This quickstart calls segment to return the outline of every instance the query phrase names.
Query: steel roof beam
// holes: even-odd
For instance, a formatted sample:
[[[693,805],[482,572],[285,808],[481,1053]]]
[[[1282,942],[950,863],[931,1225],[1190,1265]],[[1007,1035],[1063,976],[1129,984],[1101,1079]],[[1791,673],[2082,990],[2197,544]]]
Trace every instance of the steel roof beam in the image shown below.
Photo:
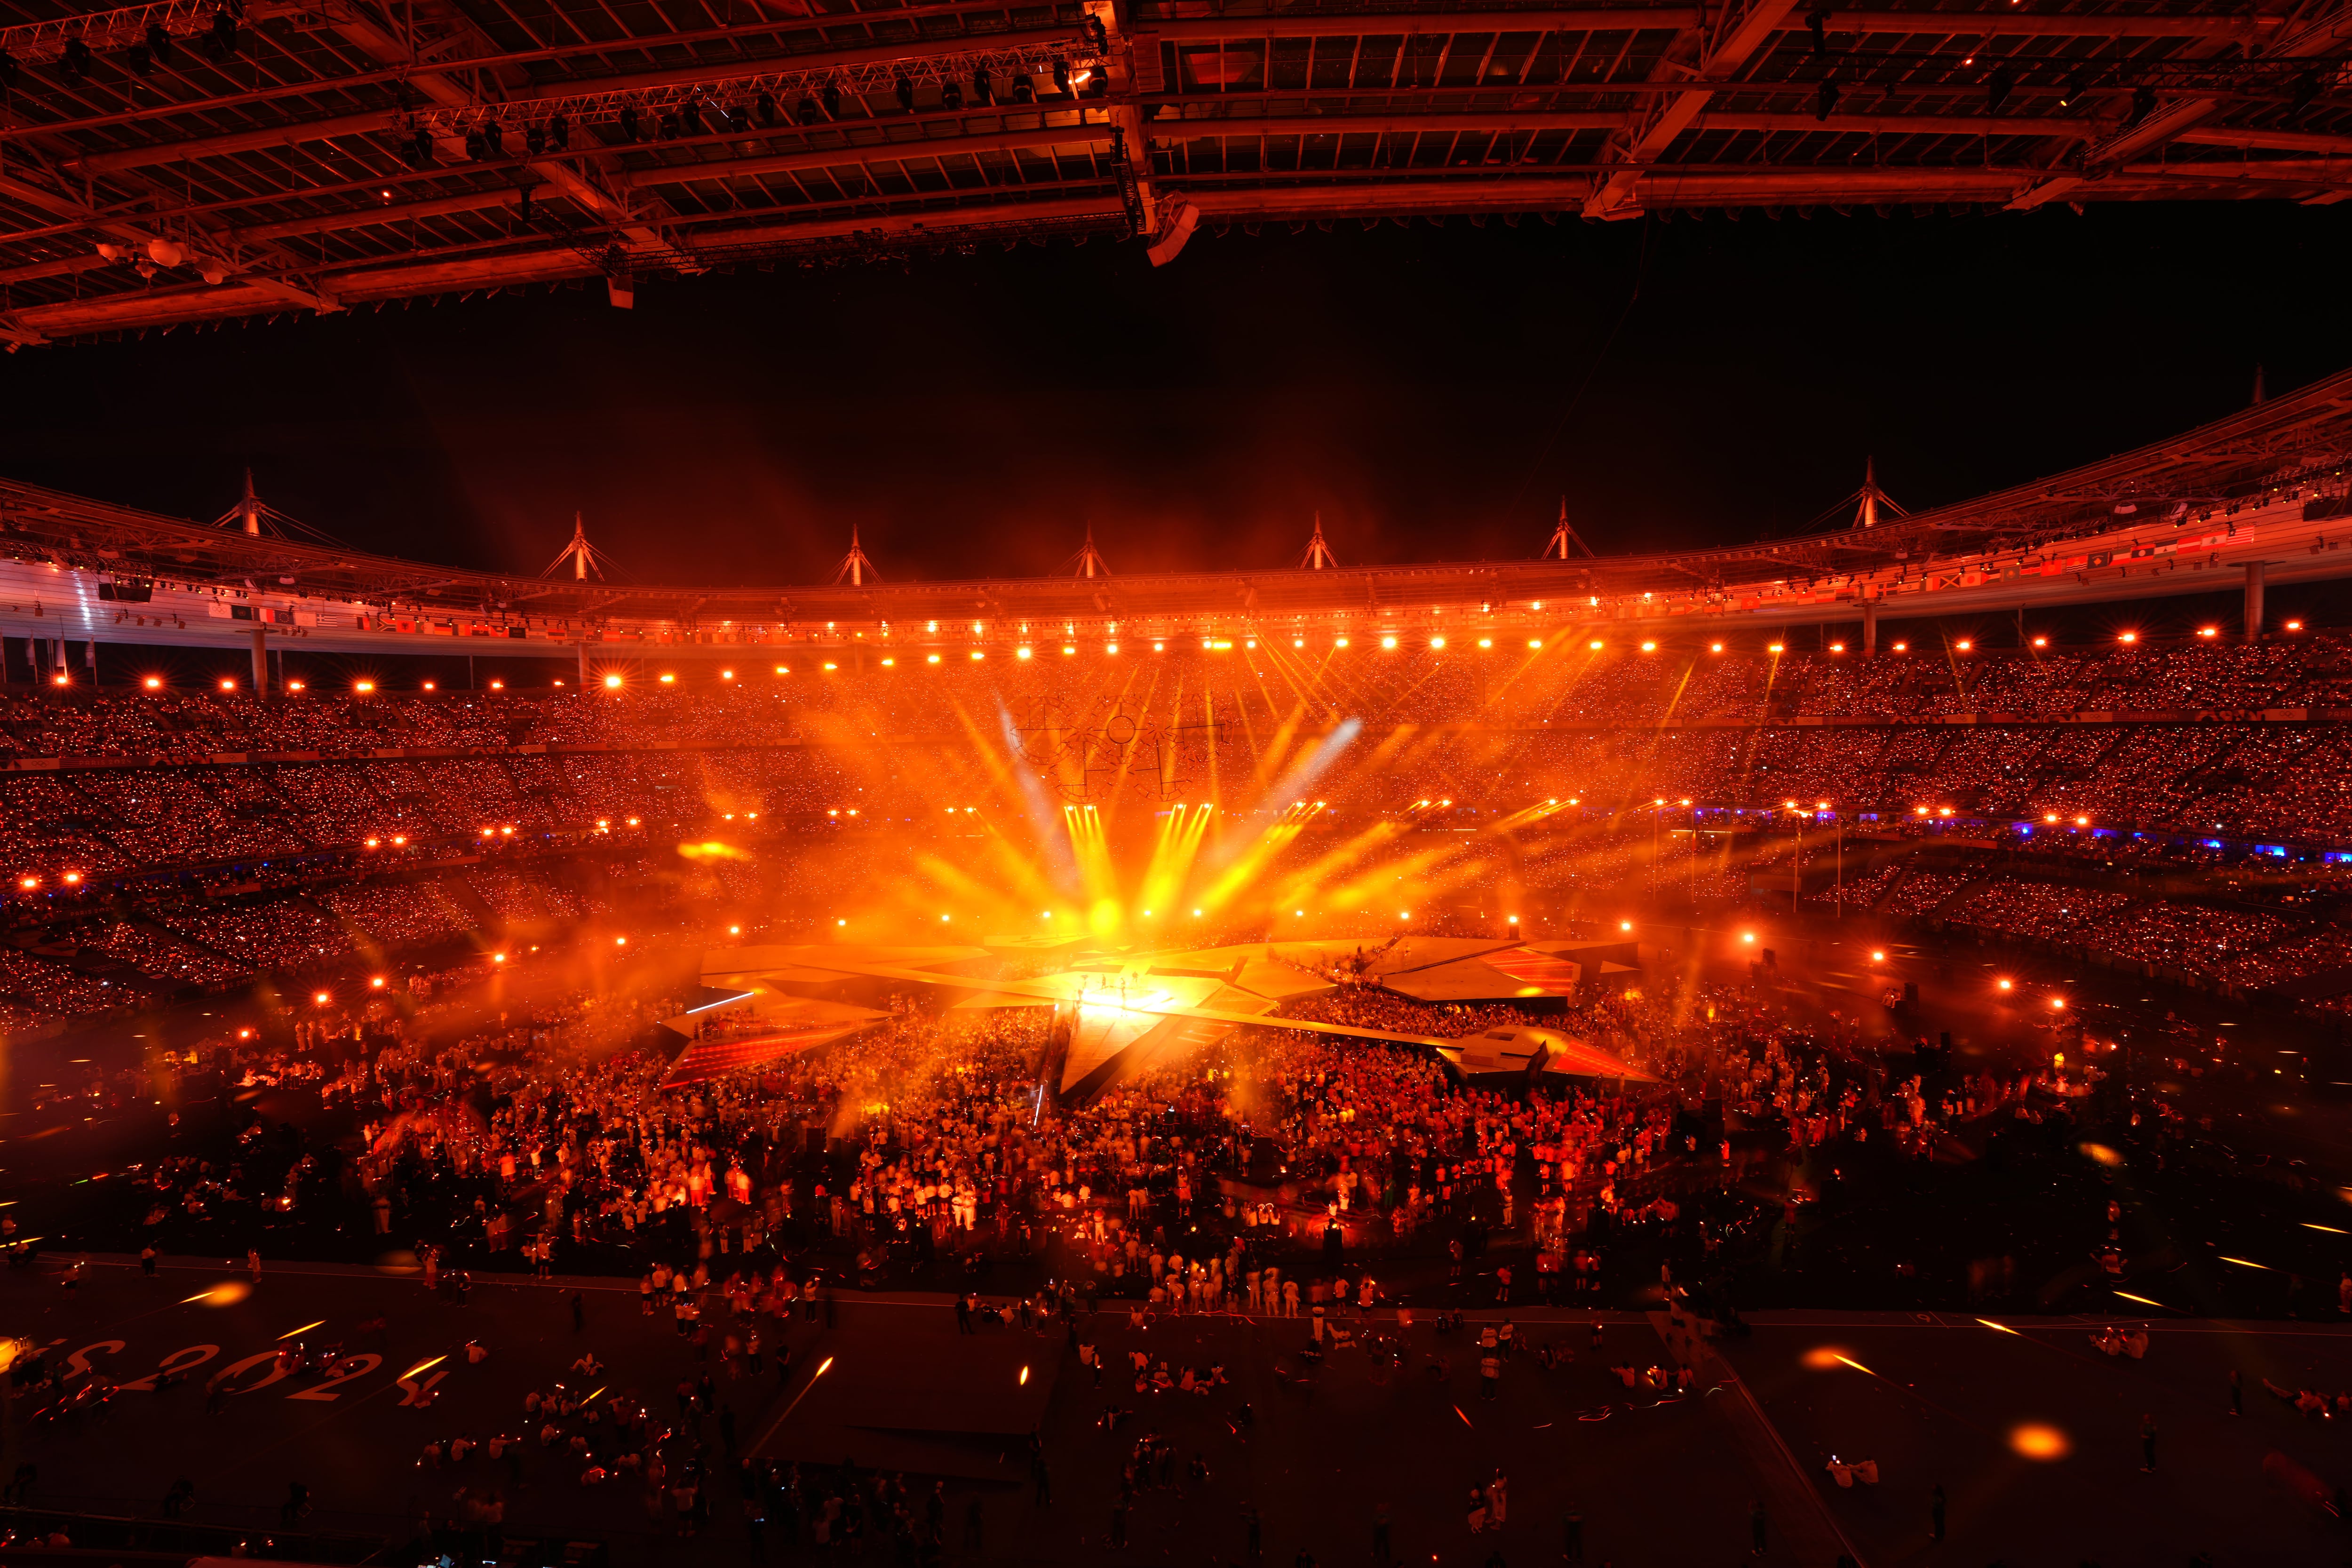
[[[2196,94],[2162,104],[2145,117],[2085,149],[2072,167],[2016,193],[2010,205],[2027,210],[2064,196],[2137,155],[2160,147],[2203,122],[2224,107],[2224,100],[2211,94]],[[2258,57],[2271,60],[2315,58],[2335,49],[2352,37],[2352,3],[2339,3],[2332,8],[2276,34],[2259,47]]]
[[[1673,49],[1652,68],[1652,80],[1686,82],[1687,88],[1664,102],[1648,102],[1633,110],[1611,149],[1618,161],[1635,165],[1657,160],[1708,105],[1717,86],[1727,84],[1767,43],[1794,5],[1792,0],[1733,0],[1720,13],[1683,32]],[[1629,171],[1595,184],[1584,204],[1584,214],[1589,217],[1613,218],[1633,216],[1639,210],[1632,196],[1638,176]]]
[[[1537,11],[1325,13],[1279,17],[1187,18],[1138,23],[1130,33],[1141,47],[1192,39],[1240,42],[1278,37],[1374,37],[1612,30],[1627,28],[1696,32],[1703,15],[1699,8],[1622,6]],[[1832,12],[1832,30],[1860,36],[1899,34],[1958,38],[2011,37],[2258,38],[2275,29],[2281,17],[2243,16],[2003,15],[1999,12]],[[499,101],[523,103],[589,91],[643,89],[699,81],[740,69],[803,70],[957,52],[982,44],[1000,46],[1068,36],[1068,26],[1049,26],[765,56],[644,71],[515,85]],[[400,110],[383,110],[89,153],[69,166],[89,174],[386,131],[404,122]],[[550,59],[651,49],[692,41],[755,37],[824,26],[999,9],[1003,6],[929,6],[905,12],[847,13],[781,24],[765,24],[471,57],[437,63],[426,76],[452,79],[465,71],[503,68]],[[141,111],[142,115],[179,114],[388,83],[408,77],[405,52],[396,47],[383,69]],[[17,131],[65,133],[125,121],[120,115],[17,127]],[[1778,16],[1760,14],[1751,51],[1768,33],[1797,27],[1781,6]],[[373,58],[384,58],[388,51],[371,41],[362,45]],[[365,34],[389,38],[371,24],[360,24]]]

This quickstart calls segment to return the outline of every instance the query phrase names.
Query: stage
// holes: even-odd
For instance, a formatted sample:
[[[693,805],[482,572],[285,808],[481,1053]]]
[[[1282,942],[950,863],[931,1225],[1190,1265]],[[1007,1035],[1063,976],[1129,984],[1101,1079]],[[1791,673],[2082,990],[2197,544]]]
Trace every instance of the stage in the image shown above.
[[[745,1009],[775,1019],[772,1056],[826,1043],[887,1016],[884,1010],[909,996],[960,1010],[1051,1007],[1068,1026],[1055,1082],[1061,1096],[1080,1100],[1161,1060],[1212,1045],[1236,1028],[1260,1024],[1429,1050],[1459,1076],[1576,1077],[1645,1080],[1648,1076],[1570,1031],[1536,1028],[1429,1037],[1279,1016],[1290,1004],[1354,987],[1432,1005],[1493,1003],[1541,1011],[1638,982],[1643,969],[1635,942],[1576,943],[1402,936],[1384,943],[1285,942],[1153,951],[1059,939],[1012,938],[977,946],[896,947],[862,943],[712,948],[703,957],[702,980],[718,1016]],[[1061,968],[1011,977],[1007,968],[1031,969],[1043,954]]]

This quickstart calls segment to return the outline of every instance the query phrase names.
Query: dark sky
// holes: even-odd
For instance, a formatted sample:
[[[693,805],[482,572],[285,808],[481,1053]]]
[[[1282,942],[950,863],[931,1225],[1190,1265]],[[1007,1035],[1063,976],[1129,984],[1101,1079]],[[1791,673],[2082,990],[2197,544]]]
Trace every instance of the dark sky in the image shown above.
[[[1202,234],[1166,269],[1107,241],[912,262],[641,283],[635,311],[612,310],[599,289],[23,352],[0,362],[0,471],[100,497],[208,519],[231,504],[245,464],[277,506],[357,545],[454,563],[536,573],[562,545],[573,510],[632,579],[808,582],[828,577],[855,521],[887,576],[1051,572],[1091,523],[1114,571],[1293,564],[1318,509],[1343,563],[1535,554],[1562,491],[1584,536],[1602,551],[1721,543],[1796,530],[1855,487],[1867,454],[1895,497],[1916,510],[2152,440],[2243,404],[2258,363],[2275,391],[2352,364],[2352,292],[2341,286],[2352,205],[2063,208],[2028,216],[1542,224]],[[1569,403],[1622,314],[1625,323],[1573,412]]]

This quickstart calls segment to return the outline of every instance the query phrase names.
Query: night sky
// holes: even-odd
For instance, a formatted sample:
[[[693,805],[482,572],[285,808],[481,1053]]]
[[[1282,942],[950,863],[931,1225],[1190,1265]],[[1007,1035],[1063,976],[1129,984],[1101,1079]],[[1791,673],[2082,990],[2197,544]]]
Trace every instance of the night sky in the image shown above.
[[[575,508],[630,580],[816,582],[828,578],[855,521],[886,577],[1033,574],[1059,566],[1090,523],[1113,571],[1293,565],[1318,509],[1343,563],[1535,555],[1563,492],[1579,530],[1601,552],[1731,542],[1801,529],[1856,486],[1867,454],[1895,499],[1917,510],[2132,447],[2242,405],[2259,363],[2273,393],[2352,364],[2352,291],[2341,287],[2352,207],[2111,205],[1996,216],[1767,218],[1395,227],[1202,235],[1166,269],[1113,243],[641,283],[634,312],[607,307],[601,288],[25,351],[0,362],[0,471],[100,497],[207,519],[228,508],[249,463],[266,500],[354,545],[457,563],[536,574],[564,542]]]

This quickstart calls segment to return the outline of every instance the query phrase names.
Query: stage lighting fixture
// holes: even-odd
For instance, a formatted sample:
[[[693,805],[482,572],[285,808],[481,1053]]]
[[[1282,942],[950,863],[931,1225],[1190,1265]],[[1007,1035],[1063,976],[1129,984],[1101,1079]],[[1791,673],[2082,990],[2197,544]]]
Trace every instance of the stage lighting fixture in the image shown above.
[[[1026,660],[1033,657],[1033,650],[1024,645],[1016,648],[1016,659]]]
[[[2144,84],[2134,88],[2131,103],[2131,121],[2135,123],[2145,121],[2154,113],[2158,106],[2158,97],[2153,88]]]
[[[678,118],[675,111],[665,111],[659,117],[656,125],[656,140],[674,139],[681,132]]]
[[[465,133],[464,145],[469,161],[481,162],[487,155],[484,139],[478,131],[470,131]]]
[[[1817,121],[1825,121],[1835,110],[1842,95],[1841,90],[1833,78],[1825,78],[1819,84],[1816,94],[1815,115]]]
[[[1893,651],[1896,653],[1903,653],[1907,651],[1907,642],[1898,641],[1892,645]]]
[[[993,89],[992,78],[987,68],[983,66],[975,68],[971,80],[975,106],[987,107],[993,103]]]
[[[421,169],[431,167],[435,162],[435,153],[432,136],[428,131],[420,126],[403,144],[404,158],[413,168]]]
[[[234,56],[238,52],[238,31],[236,16],[225,5],[215,13],[210,28],[209,43],[218,58],[224,58]]]
[[[1034,101],[1035,94],[1033,80],[1026,73],[1015,74],[1013,84],[1013,97],[1015,103],[1029,104]]]
[[[21,67],[14,56],[4,48],[0,48],[0,86],[11,89],[18,86],[21,79]]]
[[[236,681],[232,678],[222,678],[218,682],[218,689],[224,692],[234,692],[236,689]]]
[[[962,106],[962,93],[961,86],[950,78],[940,81],[940,88],[942,107],[949,111],[960,110]]]
[[[1106,652],[1114,656],[1119,652],[1119,645],[1115,642],[1107,644]]]
[[[2087,92],[2089,86],[2088,73],[2079,69],[2070,73],[2059,101],[2062,107],[2074,107]]]
[[[915,88],[910,79],[902,73],[896,78],[894,84],[894,94],[903,111],[912,113],[915,102]]]
[[[1527,646],[1531,649],[1540,649],[1543,645],[1540,638],[1529,638]]]
[[[123,52],[126,68],[133,74],[143,79],[151,75],[153,68],[153,55],[148,46],[142,42],[134,42]]]
[[[528,153],[534,157],[543,154],[548,147],[544,125],[535,123],[526,128],[525,138],[525,147]],[[528,199],[527,187],[523,193],[526,203]]]
[[[1959,640],[1954,645],[1959,652],[1972,651],[1973,644],[1971,640],[1964,638]]]
[[[2126,631],[2119,635],[2118,640],[2125,644],[2132,644],[2137,642],[2137,632]]]
[[[689,98],[682,102],[679,107],[680,124],[684,133],[689,136],[702,135],[706,128],[701,117],[703,106],[698,100]]]
[[[373,680],[362,679],[355,682],[353,689],[356,693],[362,695],[372,694],[375,689],[375,684]]]
[[[61,77],[70,85],[79,86],[86,79],[93,57],[86,40],[77,37],[66,40],[58,63]]]
[[[1654,652],[1658,645],[1654,641],[1643,641],[1641,646],[1641,650],[1644,652]]]
[[[1087,40],[1097,52],[1108,52],[1109,47],[1105,25],[1097,15],[1090,14],[1087,15],[1082,25]]]
[[[772,94],[762,90],[755,99],[753,111],[756,121],[761,128],[773,128],[778,124],[779,117],[778,106]]]
[[[1830,645],[1830,651],[1836,654],[1841,654],[1845,651],[1845,645],[1842,642],[1837,642]]]
[[[551,118],[546,126],[546,139],[548,147],[553,152],[562,153],[569,150],[569,124],[567,117],[559,114]]]
[[[142,684],[146,689],[152,690],[160,689],[163,684],[162,680],[159,677],[150,676],[143,679]]]
[[[1052,77],[1055,89],[1066,95],[1069,94],[1071,89],[1071,73],[1068,61],[1057,58],[1052,64]]]
[[[1589,650],[1596,652],[1602,650],[1604,645],[1601,639],[1593,639],[1589,642]]]
[[[1445,639],[1442,637],[1433,637],[1429,641],[1429,647],[1433,649],[1442,650],[1445,646]]]
[[[2014,79],[2012,73],[2005,67],[1996,67],[1987,78],[1987,94],[1986,106],[1988,114],[1998,114],[2006,103],[2013,89]]]
[[[1784,652],[1784,644],[1778,642],[1768,645],[1768,652],[1777,655]]]
[[[631,142],[642,141],[640,111],[634,106],[623,106],[618,116],[618,123],[625,140]]]
[[[837,84],[828,81],[822,89],[821,97],[824,113],[828,119],[838,120],[842,102],[842,93]]]
[[[1381,647],[1391,650],[1397,647],[1397,639],[1392,636],[1384,636],[1381,639]]]
[[[665,673],[658,677],[661,684],[675,684],[676,679],[674,673]]]
[[[150,22],[145,30],[144,44],[152,61],[159,64],[168,63],[173,52],[173,37],[161,24]]]

